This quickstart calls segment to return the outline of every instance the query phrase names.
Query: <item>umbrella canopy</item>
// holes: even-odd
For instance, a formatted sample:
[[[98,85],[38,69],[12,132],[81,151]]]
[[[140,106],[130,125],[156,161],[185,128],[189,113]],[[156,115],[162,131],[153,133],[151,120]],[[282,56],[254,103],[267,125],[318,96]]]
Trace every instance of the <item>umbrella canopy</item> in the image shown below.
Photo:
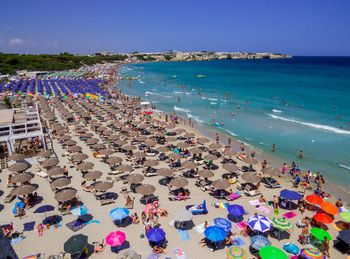
[[[339,234],[339,239],[340,239],[345,242],[345,243],[350,244],[350,230],[342,230],[344,231],[340,231]]]
[[[158,147],[156,150],[159,152],[169,152],[170,151],[168,147],[164,146],[160,146],[162,147]]]
[[[212,154],[209,154],[205,156],[204,159],[206,159],[210,161],[216,160],[219,158],[217,156]]]
[[[67,189],[60,191],[55,194],[55,198],[57,201],[61,201],[62,202],[67,201],[72,199],[77,196],[76,195],[77,191],[73,189]]]
[[[135,251],[130,249],[125,249],[127,250],[123,250],[119,252],[116,258],[119,259],[141,259],[141,258]]]
[[[115,152],[113,150],[109,149],[103,149],[99,151],[100,154],[108,156],[113,154]]]
[[[86,173],[84,176],[85,179],[89,179],[94,180],[100,178],[102,176],[102,172],[98,171],[93,171]]]
[[[152,140],[149,140],[145,142],[145,145],[148,147],[152,147],[156,146],[157,142]]]
[[[204,233],[207,239],[208,239],[214,242],[223,241],[227,235],[227,233],[223,228],[216,226],[210,226],[205,229]]]
[[[42,166],[45,167],[50,167],[55,166],[59,164],[59,160],[56,158],[48,158],[50,159],[45,159],[47,160],[43,161]]]
[[[140,174],[133,174],[129,175],[126,179],[126,181],[130,184],[136,184],[140,183],[144,180],[144,176]]]
[[[166,177],[171,177],[175,174],[174,173],[171,169],[167,168],[160,168],[162,169],[158,169],[157,172],[158,175]]]
[[[33,178],[33,175],[32,175],[28,173],[22,173],[20,174],[14,175],[11,180],[12,182],[17,183],[21,183],[29,181]]]
[[[197,147],[193,148],[188,151],[191,152],[193,154],[202,154],[204,151],[201,149]]]
[[[183,187],[188,185],[188,183],[187,179],[186,179],[182,177],[177,177],[173,179],[172,179],[169,184],[171,186],[179,187]]]
[[[209,141],[209,139],[207,138],[198,138],[197,141],[198,143],[203,144],[210,142]]]
[[[101,150],[106,148],[106,145],[102,144],[103,143],[99,143],[92,146],[92,147],[97,150]]]
[[[237,152],[236,152],[231,149],[225,149],[223,153],[223,155],[230,157],[233,156],[237,155]]]
[[[222,145],[218,143],[213,143],[209,145],[209,148],[212,150],[216,150],[222,148]]]
[[[247,173],[245,173],[242,175],[242,179],[249,183],[256,183],[262,180],[255,174],[250,172]]]
[[[147,141],[148,139],[149,138],[143,135],[140,135],[136,137],[136,140],[143,142],[141,141]]]
[[[165,233],[163,229],[159,228],[153,228],[149,230],[146,234],[147,239],[152,242],[158,242],[164,239],[165,237]]]
[[[139,159],[146,158],[146,156],[147,156],[145,152],[135,152],[134,155],[134,157],[139,158]]]
[[[68,151],[73,152],[79,152],[83,149],[79,146],[70,146],[72,147],[68,147]]]
[[[136,149],[136,147],[134,146],[129,145],[125,145],[124,147],[123,145],[123,149],[125,149],[127,151],[131,151]]]
[[[232,246],[226,251],[227,257],[229,259],[243,259],[247,258],[247,253],[244,249],[239,247]]]
[[[74,215],[79,216],[81,216],[87,214],[88,208],[85,206],[81,206],[79,207],[73,207],[70,212]]]
[[[315,204],[319,205],[323,203],[323,199],[319,196],[315,194],[310,195],[306,196],[306,200],[310,203],[313,204]]]
[[[92,169],[94,166],[95,165],[91,162],[83,162],[77,166],[78,169],[82,171],[86,171]]]
[[[321,209],[327,213],[332,215],[336,215],[339,211],[338,207],[337,207],[333,204],[330,202],[323,202],[321,205]]]
[[[344,212],[340,213],[340,215],[345,221],[350,222],[350,212]]]
[[[332,240],[332,239],[329,233],[326,231],[320,228],[311,228],[310,231],[312,235],[322,241],[323,241],[325,237],[330,241]]]
[[[153,185],[147,184],[143,184],[141,185],[136,188],[136,192],[140,194],[146,195],[150,195],[150,194],[154,193],[155,189],[156,189]]]
[[[212,171],[204,169],[205,170],[200,170],[198,173],[198,175],[204,178],[209,178],[214,176],[214,173]]]
[[[175,221],[186,222],[184,221],[189,221],[193,219],[193,215],[190,211],[183,209],[179,209],[174,212],[173,213],[173,218]]]
[[[107,163],[111,164],[109,165],[121,164],[123,160],[121,157],[111,156],[113,157],[109,157],[107,160]]]
[[[100,191],[103,192],[108,190],[112,188],[113,187],[113,183],[111,182],[103,181],[101,181],[94,184],[94,190]]]
[[[271,176],[275,176],[276,177],[280,175],[281,171],[277,169],[273,168],[267,168],[262,170],[263,172],[264,173],[265,173]]]
[[[75,235],[68,239],[64,244],[64,251],[71,254],[79,253],[80,252],[87,246],[88,242],[88,237],[84,235],[80,234],[76,235]]]
[[[333,222],[332,218],[328,215],[324,213],[318,213],[313,216],[314,220],[316,220],[316,221],[321,223],[328,224]]]
[[[258,164],[258,160],[257,160],[253,158],[252,158],[247,157],[243,159],[243,161],[250,165],[254,165]]]
[[[119,246],[126,240],[126,236],[124,232],[118,231],[114,231],[116,232],[111,232],[106,238],[106,243],[112,247]]]
[[[116,169],[116,171],[121,172],[126,172],[130,171],[129,172],[133,170],[133,167],[129,165],[119,165]]]
[[[65,136],[60,137],[60,140],[66,141],[71,139],[71,136],[67,135],[63,135]]]
[[[288,200],[300,200],[302,197],[302,195],[297,192],[288,190],[285,189],[280,192],[280,196]]]
[[[123,140],[118,140],[114,142],[116,143],[114,144],[121,146],[125,145],[126,143],[127,145],[127,141]]]
[[[22,195],[28,195],[28,194],[33,192],[36,188],[32,185],[24,185],[19,187],[18,187],[12,191],[12,194],[19,196]]]
[[[48,176],[50,177],[60,175],[64,173],[64,169],[60,167],[54,167],[47,171]]]
[[[55,188],[60,187],[66,186],[70,184],[71,182],[72,181],[68,178],[62,178],[58,179],[52,182],[51,185],[51,186]]]
[[[85,142],[92,145],[97,143],[99,140],[96,138],[93,138],[89,139]]]
[[[185,142],[182,142],[176,145],[178,146],[176,147],[181,148],[187,148],[191,145]]]
[[[143,163],[147,166],[153,167],[159,165],[159,162],[155,160],[148,160]]]
[[[11,161],[15,161],[24,160],[24,155],[15,153],[11,154],[13,155],[10,155],[8,159]]]
[[[171,153],[169,156],[170,159],[175,160],[183,158],[179,155],[181,154],[176,153]]]
[[[38,156],[47,158],[53,155],[53,152],[49,150],[45,150],[41,151],[38,155]],[[68,136],[66,135],[66,137],[70,137]]]
[[[266,246],[262,248],[261,248],[259,252],[259,257],[260,255],[261,259],[288,259],[288,257],[281,249],[271,246]]]
[[[224,169],[229,172],[234,172],[238,170],[239,170],[238,166],[235,165],[231,163],[226,163],[224,164],[223,165],[223,169]]]
[[[82,161],[86,159],[88,159],[88,155],[84,154],[74,154],[76,155],[72,155],[74,156],[72,157],[74,161]]]
[[[71,146],[76,145],[77,142],[73,140],[68,140],[62,143],[66,145],[68,146]]]
[[[18,172],[26,170],[28,166],[26,163],[20,162],[18,162],[14,164],[9,167],[8,170],[14,172]]]
[[[118,140],[119,139],[119,135],[115,134],[108,136],[108,139],[111,140]]]
[[[252,247],[256,249],[256,250],[260,250],[262,248],[266,246],[270,246],[271,244],[269,240],[264,236],[260,235],[256,235],[251,238],[251,243]]]
[[[183,163],[182,166],[183,167],[187,169],[190,169],[191,170],[196,168],[197,166],[197,164],[191,161],[187,161]]]
[[[285,219],[283,218],[274,218],[270,221],[272,222],[272,226],[283,231],[288,230],[289,230],[293,229],[293,225]]]
[[[231,230],[232,226],[231,222],[224,218],[223,218],[217,217],[219,218],[215,218],[213,222],[214,222],[214,225],[222,228],[227,232]]]
[[[128,209],[123,207],[118,207],[110,211],[110,217],[114,220],[119,220],[119,221],[129,216],[129,212],[130,213]]]
[[[247,222],[253,231],[265,232],[270,230],[271,228],[271,221],[266,217],[262,215],[256,215],[258,216],[253,216],[249,218]]]
[[[230,204],[227,208],[227,209],[229,213],[230,214],[235,217],[241,216],[244,215],[245,211],[243,207],[243,206],[235,204],[231,205]]]
[[[309,259],[325,259],[326,257],[321,251],[316,248],[305,248],[301,250],[300,255],[304,257],[302,258]]]
[[[227,188],[231,186],[231,183],[228,181],[223,179],[219,179],[215,181],[212,184],[213,187],[217,189],[222,190]]]

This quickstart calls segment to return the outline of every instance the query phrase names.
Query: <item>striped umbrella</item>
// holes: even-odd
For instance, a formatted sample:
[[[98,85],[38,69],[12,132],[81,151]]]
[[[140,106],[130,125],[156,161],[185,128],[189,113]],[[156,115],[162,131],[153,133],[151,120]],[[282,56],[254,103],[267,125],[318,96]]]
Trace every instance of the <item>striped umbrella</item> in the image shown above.
[[[326,257],[321,251],[315,248],[304,248],[306,249],[302,249],[300,255],[304,257],[302,258],[309,259],[325,259]]]
[[[230,259],[245,259],[247,256],[247,254],[245,250],[239,247],[236,247],[232,246],[228,249],[227,254],[227,258]]]
[[[258,216],[253,216],[249,218],[247,223],[251,228],[253,231],[266,232],[270,230],[271,228],[271,221],[266,217],[262,215],[256,215]]]
[[[256,235],[251,238],[251,246],[257,250],[259,250],[264,247],[266,246],[270,246],[271,244],[269,240],[265,237],[261,235]]]
[[[272,222],[272,226],[283,231],[288,230],[289,230],[293,229],[293,225],[285,219],[283,218],[274,218],[270,221]]]

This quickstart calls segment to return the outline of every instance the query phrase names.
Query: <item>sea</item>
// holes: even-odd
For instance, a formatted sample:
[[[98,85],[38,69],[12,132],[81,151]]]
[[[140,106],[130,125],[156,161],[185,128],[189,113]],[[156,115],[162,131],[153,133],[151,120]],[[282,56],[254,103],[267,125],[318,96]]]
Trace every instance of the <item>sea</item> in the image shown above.
[[[234,60],[196,61],[190,62],[162,62],[142,63],[123,65],[119,71],[121,78],[116,85],[128,95],[138,96],[156,106],[156,110],[166,112],[175,112],[194,121],[207,129],[214,130],[245,144],[260,153],[266,154],[276,167],[282,167],[283,162],[289,163],[294,162],[301,167],[303,171],[311,170],[314,174],[319,171],[328,182],[350,193],[350,57],[294,57],[290,59]],[[223,123],[223,126],[214,126],[214,122]],[[298,157],[300,150],[305,154],[302,158]],[[276,147],[276,151],[272,152],[273,143]]]

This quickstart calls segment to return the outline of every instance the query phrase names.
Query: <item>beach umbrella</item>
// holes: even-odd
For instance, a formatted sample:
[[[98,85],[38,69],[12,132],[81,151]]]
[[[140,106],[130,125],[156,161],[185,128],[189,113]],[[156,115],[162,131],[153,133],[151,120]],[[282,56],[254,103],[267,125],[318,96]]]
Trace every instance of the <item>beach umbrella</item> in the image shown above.
[[[77,142],[73,140],[68,140],[62,143],[66,145],[68,146],[71,146],[76,145]]]
[[[11,180],[14,183],[21,183],[29,181],[33,178],[33,175],[32,175],[28,173],[23,173],[15,175],[14,175]]]
[[[350,230],[342,230],[344,231],[340,231],[339,234],[338,238],[345,242],[345,243],[350,244]]]
[[[181,154],[176,153],[171,153],[169,156],[170,159],[175,160],[183,158],[179,155]]]
[[[216,160],[219,158],[217,156],[212,154],[209,154],[205,156],[204,159],[206,159],[210,161]]]
[[[162,241],[165,237],[165,233],[163,229],[159,228],[153,228],[148,231],[147,230],[146,236],[149,241],[158,243],[158,242]]]
[[[210,226],[205,229],[204,233],[207,239],[212,241],[215,242],[223,241],[226,237],[227,236],[227,232],[222,228],[217,226]]]
[[[280,192],[280,196],[288,200],[300,200],[302,197],[302,195],[297,192],[285,189]]]
[[[196,168],[197,167],[196,163],[195,163],[191,161],[187,161],[183,163],[182,166],[183,167],[187,169],[190,169],[191,170]]]
[[[315,204],[319,205],[323,203],[323,199],[317,195],[315,194],[310,195],[306,196],[306,200],[310,203],[313,204]]]
[[[172,215],[173,215],[173,219],[176,221],[184,222],[189,221],[193,219],[193,215],[190,211],[183,209],[179,209],[175,211],[174,211]]]
[[[103,143],[99,143],[92,146],[92,147],[97,150],[101,150],[106,148],[106,145],[102,144]]]
[[[157,172],[158,175],[166,177],[171,177],[175,174],[174,173],[171,169],[167,168],[160,168],[162,169],[158,169]]]
[[[231,163],[227,163],[223,164],[223,169],[224,169],[229,172],[234,172],[239,170],[238,166],[235,165]]]
[[[223,190],[231,186],[231,183],[228,181],[224,179],[219,179],[215,181],[212,184],[213,187],[220,190]]]
[[[266,217],[262,215],[256,215],[258,216],[253,216],[249,218],[247,222],[253,231],[265,232],[270,230],[271,228],[271,221]]]
[[[204,169],[205,170],[200,170],[198,173],[199,176],[205,178],[209,178],[214,176],[214,173],[212,171]]]
[[[135,252],[136,251],[129,249],[125,249],[127,250],[123,250],[119,252],[116,258],[119,259],[141,259],[140,255]]]
[[[11,161],[15,161],[24,160],[24,155],[15,153],[11,154],[13,155],[10,155],[8,159]]]
[[[20,172],[26,170],[28,166],[26,163],[20,162],[18,162],[14,164],[9,167],[8,168],[9,171],[16,172]]]
[[[55,167],[51,168],[51,169],[47,171],[47,175],[50,177],[60,175],[64,173],[64,169],[60,167]]]
[[[148,139],[148,137],[143,135],[140,135],[136,137],[136,141],[137,140],[141,142],[147,141]]]
[[[129,216],[129,212],[130,213],[128,209],[123,207],[118,207],[110,211],[110,216],[113,220],[117,220],[119,221]]]
[[[116,232],[111,232],[106,238],[106,243],[112,247],[119,246],[126,240],[126,236],[124,232],[118,231],[114,231]]]
[[[121,157],[111,156],[113,157],[109,157],[107,160],[107,163],[111,165],[119,164],[122,163],[123,159]]]
[[[322,241],[323,241],[325,237],[330,241],[332,240],[332,239],[329,233],[326,231],[320,228],[311,228],[310,231],[312,235]]]
[[[326,257],[321,251],[316,248],[305,248],[301,250],[300,255],[302,258],[307,259],[325,259]]]
[[[223,153],[223,155],[230,157],[233,156],[237,155],[237,152],[233,151],[235,150],[229,149],[225,149]]]
[[[79,152],[83,149],[79,146],[70,146],[69,148],[68,146],[68,151],[73,152]]]
[[[51,150],[45,150],[41,151],[38,155],[38,156],[48,158],[54,154]]]
[[[207,138],[197,138],[197,142],[201,144],[204,144],[209,142],[209,139]]]
[[[318,222],[326,224],[332,223],[333,222],[332,218],[328,215],[324,213],[318,213],[314,215],[313,218],[315,220]]]
[[[71,136],[67,135],[63,135],[65,136],[60,137],[60,140],[66,141],[71,139]]]
[[[84,162],[80,163],[77,167],[78,169],[82,171],[86,171],[92,169],[94,166],[95,165],[91,162]]]
[[[147,166],[152,167],[159,165],[159,162],[156,160],[148,160],[143,163]]]
[[[130,184],[136,184],[140,183],[144,180],[144,176],[140,174],[132,174],[128,176],[127,175],[126,181]]]
[[[89,179],[94,180],[100,178],[102,176],[102,172],[98,171],[93,171],[86,173],[84,176],[85,179]]]
[[[57,201],[61,201],[62,202],[70,200],[76,197],[76,195],[77,191],[73,189],[65,189],[60,191],[55,194],[55,198]]]
[[[109,138],[107,139],[112,140],[118,140],[119,139],[119,135],[115,134],[113,134],[107,137]]]
[[[232,226],[231,222],[224,218],[223,218],[217,217],[219,218],[215,218],[213,222],[215,226],[221,227],[222,228],[227,232],[231,230]]]
[[[344,212],[340,213],[340,215],[345,221],[350,222],[350,212]]]
[[[157,141],[149,140],[145,142],[145,145],[148,147],[152,147],[156,146],[157,143],[155,142]]]
[[[280,175],[281,171],[277,169],[273,168],[266,168],[262,170],[262,172],[267,174],[271,176],[275,176],[276,177]]]
[[[321,205],[321,209],[327,213],[331,215],[336,215],[339,211],[338,207],[337,207],[333,204],[330,202],[323,202]]]
[[[270,246],[271,244],[269,240],[264,236],[260,235],[256,235],[251,238],[251,245],[254,249],[259,250],[264,247],[266,246]]]
[[[94,185],[94,190],[103,192],[108,190],[112,188],[113,187],[113,183],[111,182],[103,181],[99,181],[101,182],[96,182]]]
[[[191,138],[195,137],[195,134],[193,133],[187,133],[183,136],[186,138]]]
[[[230,214],[235,217],[241,216],[245,214],[245,210],[244,210],[243,206],[235,204],[231,205],[230,204],[227,208],[227,209],[229,213]]]
[[[185,142],[180,142],[182,143],[178,143],[177,146],[179,148],[187,148],[191,145]]]
[[[47,160],[43,161],[42,166],[45,167],[50,167],[55,166],[59,164],[59,160],[56,158],[48,158],[50,159],[45,159]]]
[[[116,169],[116,171],[121,172],[129,172],[133,170],[133,167],[129,165],[119,165]]]
[[[72,181],[68,178],[60,178],[58,179],[57,179],[51,183],[51,185],[54,189],[55,188],[66,186],[70,184],[71,182]]]
[[[188,183],[187,179],[186,179],[182,177],[177,177],[173,179],[172,179],[169,184],[171,186],[180,187],[178,188],[183,187],[188,185]]]
[[[139,158],[139,159],[146,158],[147,154],[144,152],[135,152],[134,155],[134,157]]]
[[[141,185],[136,188],[136,192],[140,194],[146,195],[150,195],[150,194],[154,193],[155,189],[156,189],[153,185],[147,184],[143,184]]]
[[[88,237],[84,235],[80,234],[70,237],[64,244],[64,251],[71,254],[79,253],[87,246],[88,242]]]
[[[191,152],[193,154],[202,154],[204,151],[201,149],[197,147],[193,148],[188,151]]]
[[[278,229],[283,231],[288,230],[289,230],[293,229],[293,225],[285,219],[283,218],[273,218],[271,221],[273,227],[277,228]]]
[[[229,259],[243,259],[247,258],[247,253],[244,249],[239,247],[232,246],[226,251],[227,257]]]
[[[136,147],[134,146],[129,145],[125,145],[124,147],[123,145],[123,149],[125,149],[127,151],[131,151],[136,149]]]
[[[24,195],[28,195],[28,194],[33,192],[36,188],[35,186],[31,185],[24,185],[19,187],[18,187],[13,190],[12,193],[13,194],[19,196]]]
[[[103,149],[99,151],[100,154],[108,156],[113,154],[115,152],[110,149]]]
[[[259,257],[260,255],[261,259],[288,259],[288,257],[281,249],[271,246],[264,246],[266,247],[262,247],[259,252]]]
[[[261,181],[261,179],[255,174],[251,172],[247,172],[249,173],[245,173],[242,175],[242,179],[249,183],[255,183]]]
[[[80,153],[78,154],[76,154],[72,156],[73,160],[76,161],[82,161],[88,159],[88,155]]]
[[[36,213],[45,213],[51,211],[52,211],[56,208],[51,205],[44,205],[39,207],[33,212]]]
[[[209,145],[209,148],[212,150],[216,150],[222,148],[222,145],[218,143],[213,143]]]
[[[90,145],[96,144],[99,140],[96,138],[90,138],[92,139],[89,139],[85,142],[88,144],[92,144]]]
[[[81,206],[77,207],[73,207],[70,211],[73,215],[80,216],[87,214],[88,208],[85,206]]]
[[[253,158],[252,158],[247,157],[243,159],[243,161],[250,165],[254,165],[258,164],[258,160],[257,160]]]

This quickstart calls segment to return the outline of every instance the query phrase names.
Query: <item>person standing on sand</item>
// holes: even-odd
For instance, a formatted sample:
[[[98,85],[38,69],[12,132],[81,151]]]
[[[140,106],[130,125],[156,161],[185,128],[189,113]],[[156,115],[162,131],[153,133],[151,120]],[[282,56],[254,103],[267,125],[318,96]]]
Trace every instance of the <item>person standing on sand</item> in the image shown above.
[[[218,133],[216,133],[216,142],[219,142],[219,138],[220,138]]]
[[[304,155],[302,150],[300,150],[299,154],[299,158],[302,158],[303,156]]]
[[[229,136],[228,141],[228,147],[231,148],[231,138]]]
[[[273,205],[275,210],[278,209],[279,205],[279,201],[276,195],[274,195],[273,201]]]
[[[276,148],[275,144],[273,144],[272,147],[272,152],[275,152]]]
[[[244,152],[245,147],[244,143],[241,143],[241,151]]]

